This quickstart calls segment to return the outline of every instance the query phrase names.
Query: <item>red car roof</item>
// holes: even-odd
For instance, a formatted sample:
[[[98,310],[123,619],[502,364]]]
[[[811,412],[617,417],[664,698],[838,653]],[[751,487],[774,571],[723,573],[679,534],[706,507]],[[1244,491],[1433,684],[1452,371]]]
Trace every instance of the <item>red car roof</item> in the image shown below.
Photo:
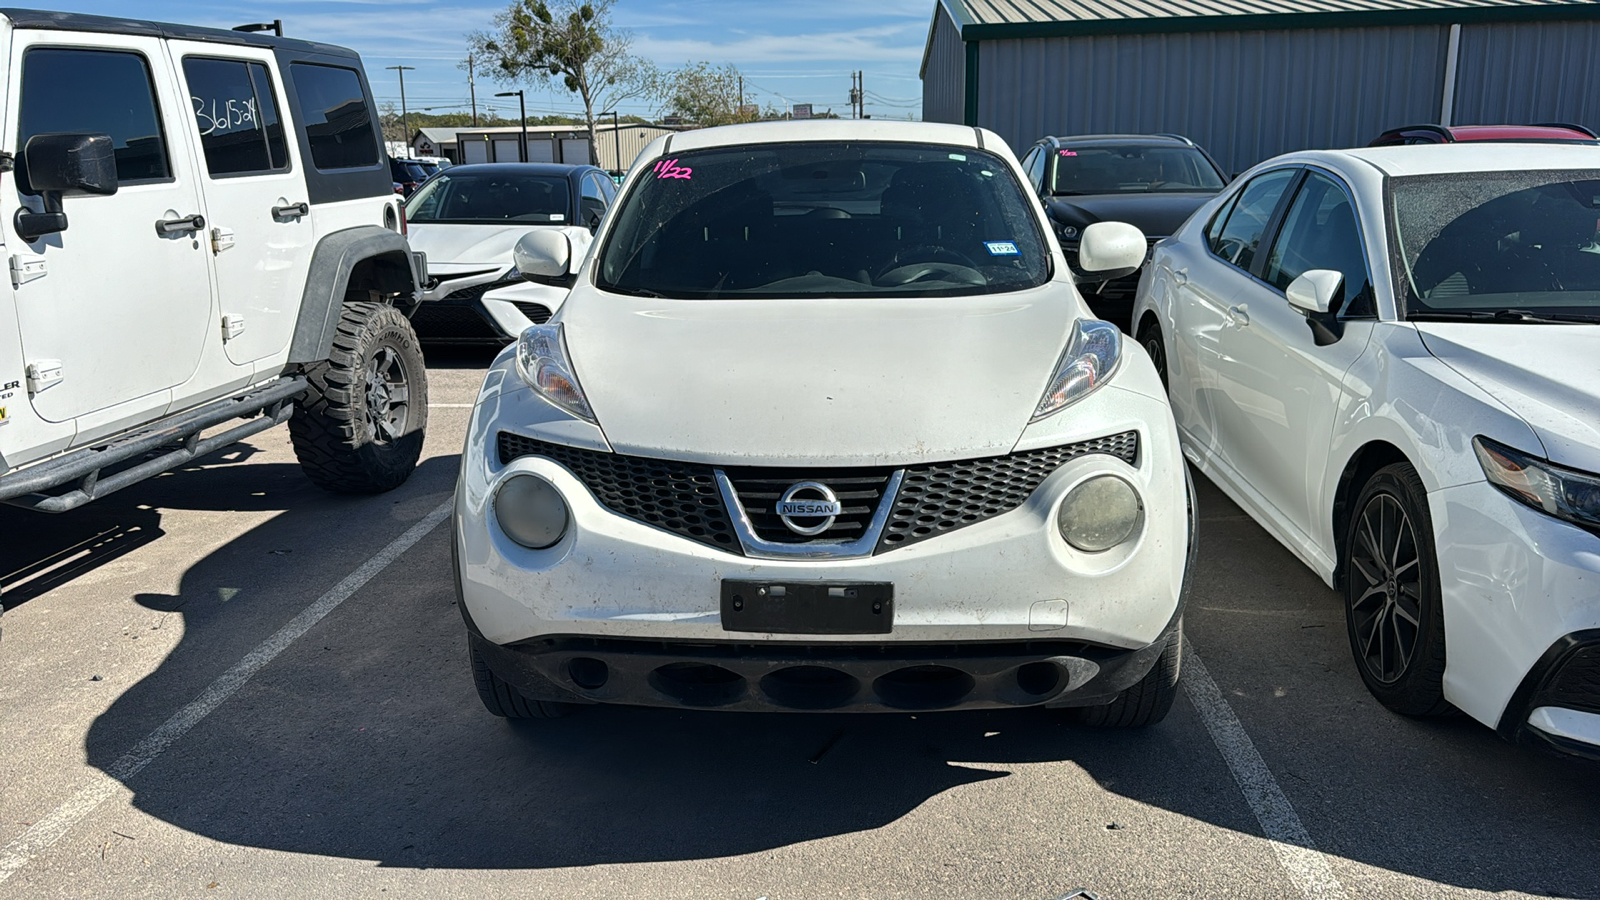
[[[1595,140],[1592,136],[1577,130],[1560,126],[1534,125],[1475,125],[1450,127],[1450,131],[1456,141],[1505,141],[1528,140],[1573,140],[1591,142]]]

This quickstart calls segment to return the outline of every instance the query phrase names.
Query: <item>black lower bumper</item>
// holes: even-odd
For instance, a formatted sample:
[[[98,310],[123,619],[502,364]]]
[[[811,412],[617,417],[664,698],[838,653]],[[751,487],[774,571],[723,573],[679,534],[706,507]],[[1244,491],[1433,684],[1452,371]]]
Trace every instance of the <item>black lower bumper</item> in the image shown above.
[[[818,711],[947,710],[1038,706],[1087,706],[1108,702],[1151,670],[1176,623],[1148,648],[1125,650],[1069,641],[978,642],[949,644],[734,642],[681,643],[634,639],[550,636],[501,647],[469,633],[469,639],[492,671],[531,699],[741,711]]]
[[[1600,714],[1600,628],[1571,633],[1552,644],[1530,670],[1509,701],[1496,729],[1501,736],[1514,742],[1564,754],[1600,761],[1600,747],[1545,732],[1529,724],[1529,716],[1539,707],[1553,707]]]

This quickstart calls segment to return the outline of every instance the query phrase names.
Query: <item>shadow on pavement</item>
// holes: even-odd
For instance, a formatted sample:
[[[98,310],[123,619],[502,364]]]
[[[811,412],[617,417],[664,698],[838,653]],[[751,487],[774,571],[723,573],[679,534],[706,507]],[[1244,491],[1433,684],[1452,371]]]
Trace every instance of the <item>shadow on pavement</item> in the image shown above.
[[[730,857],[880,828],[945,792],[1012,776],[1007,766],[1069,760],[1107,791],[1225,829],[1258,836],[1260,830],[1185,699],[1164,725],[1142,732],[1104,732],[1068,727],[1045,711],[877,716],[723,714],[594,707],[561,721],[520,724],[491,718],[479,707],[467,669],[462,627],[450,586],[447,528],[441,526],[319,624],[129,784],[138,810],[208,839],[246,846],[420,868],[525,869]],[[1519,751],[1462,722],[1411,723],[1352,699],[1345,674],[1323,672],[1315,654],[1288,660],[1292,677],[1344,679],[1330,697],[1289,707],[1224,686],[1324,852],[1460,888],[1580,895],[1600,892],[1594,862],[1595,769]],[[455,459],[431,460],[399,495],[295,506],[190,567],[177,597],[141,594],[139,603],[184,615],[185,637],[160,668],[124,694],[89,731],[88,759],[103,770],[251,649],[445,497]],[[1003,853],[1063,813],[1059,799],[1022,793],[1016,836],[991,835],[983,852]],[[1275,544],[1262,544],[1255,564],[1274,565]],[[1228,668],[1220,652],[1206,658],[1222,681]],[[290,544],[296,552],[288,562],[266,551]],[[1324,743],[1335,761],[1300,751]],[[1380,740],[1364,746],[1352,721]],[[1220,526],[1213,543],[1239,539]],[[218,588],[239,589],[225,604]]]

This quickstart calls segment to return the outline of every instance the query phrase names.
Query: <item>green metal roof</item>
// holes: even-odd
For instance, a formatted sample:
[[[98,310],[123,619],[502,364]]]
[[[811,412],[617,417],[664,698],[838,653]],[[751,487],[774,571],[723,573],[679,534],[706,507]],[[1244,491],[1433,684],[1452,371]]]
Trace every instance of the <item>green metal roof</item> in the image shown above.
[[[966,41],[1093,34],[1142,33],[1205,30],[1251,30],[1466,23],[1497,21],[1579,20],[1600,18],[1600,3],[1595,0],[940,0]]]

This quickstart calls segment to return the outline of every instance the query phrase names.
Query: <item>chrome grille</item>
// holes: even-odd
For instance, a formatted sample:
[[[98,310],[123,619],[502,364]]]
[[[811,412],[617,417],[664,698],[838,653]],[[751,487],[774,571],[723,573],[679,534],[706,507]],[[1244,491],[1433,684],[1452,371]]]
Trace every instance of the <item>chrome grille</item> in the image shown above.
[[[797,469],[729,468],[723,470],[728,477],[756,536],[768,541],[782,543],[803,543],[814,540],[855,540],[861,538],[883,498],[884,491],[893,469]],[[836,494],[844,509],[826,532],[810,537],[797,534],[786,527],[776,513],[776,504],[783,493],[792,485],[809,481],[825,484]]]

